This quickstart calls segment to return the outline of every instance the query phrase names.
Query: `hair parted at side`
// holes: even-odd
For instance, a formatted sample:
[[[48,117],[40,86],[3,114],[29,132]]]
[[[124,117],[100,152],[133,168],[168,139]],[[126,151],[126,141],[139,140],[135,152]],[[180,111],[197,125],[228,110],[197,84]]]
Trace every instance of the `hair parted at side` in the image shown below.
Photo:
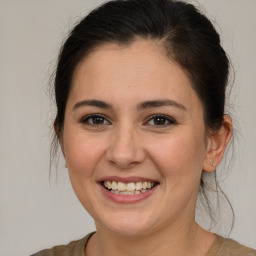
[[[217,131],[222,125],[225,106],[225,98],[228,81],[230,64],[227,56],[220,43],[220,39],[219,35],[210,21],[191,4],[179,1],[169,0],[128,0],[124,1],[114,0],[105,3],[92,11],[73,28],[61,49],[58,60],[54,84],[57,112],[54,124],[56,132],[51,151],[52,153],[56,152],[56,147],[58,143],[58,139],[61,139],[64,122],[65,110],[67,101],[71,87],[72,77],[75,69],[79,62],[87,56],[98,47],[106,43],[111,42],[123,45],[128,45],[140,38],[148,40],[155,40],[165,51],[167,57],[173,60],[183,68],[189,77],[192,85],[203,105],[205,125],[207,131]],[[213,219],[211,202],[207,193],[207,187],[215,187],[210,185],[204,181],[209,179],[204,173],[202,177],[200,191],[210,215]],[[216,181],[216,173],[214,177],[211,181]],[[219,188],[216,182],[215,188]]]

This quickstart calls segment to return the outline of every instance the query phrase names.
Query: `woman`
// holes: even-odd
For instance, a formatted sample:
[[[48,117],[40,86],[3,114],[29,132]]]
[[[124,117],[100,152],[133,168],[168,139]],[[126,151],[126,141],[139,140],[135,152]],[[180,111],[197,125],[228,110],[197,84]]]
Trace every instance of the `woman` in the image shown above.
[[[126,1],[111,1],[93,11],[75,27],[64,44],[59,57],[55,81],[55,90],[57,109],[57,114],[54,125],[57,139],[63,152],[73,188],[79,200],[94,219],[97,231],[78,241],[74,241],[66,246],[60,246],[39,252],[35,256],[52,255],[181,255],[256,255],[256,251],[245,247],[230,239],[225,239],[202,228],[195,222],[195,209],[199,193],[205,194],[205,176],[214,175],[232,135],[232,119],[224,113],[225,97],[230,65],[225,52],[221,47],[219,36],[208,19],[189,4],[168,0],[128,0]]]

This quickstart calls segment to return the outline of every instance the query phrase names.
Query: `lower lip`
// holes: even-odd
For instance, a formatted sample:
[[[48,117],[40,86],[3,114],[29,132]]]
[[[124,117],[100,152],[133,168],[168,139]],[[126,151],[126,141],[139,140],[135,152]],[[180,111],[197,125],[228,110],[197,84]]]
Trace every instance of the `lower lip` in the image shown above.
[[[125,195],[115,194],[104,188],[104,186],[100,184],[101,189],[103,193],[106,197],[112,201],[113,201],[117,203],[124,204],[129,204],[139,202],[146,199],[146,198],[150,197],[157,187],[158,186],[155,186],[151,189],[145,192],[139,194],[133,195]]]

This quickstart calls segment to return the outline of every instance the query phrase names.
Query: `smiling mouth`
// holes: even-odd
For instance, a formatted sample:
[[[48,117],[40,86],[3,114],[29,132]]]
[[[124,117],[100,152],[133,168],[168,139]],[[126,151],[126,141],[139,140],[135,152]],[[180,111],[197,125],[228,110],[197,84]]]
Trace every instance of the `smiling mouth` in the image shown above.
[[[125,195],[136,195],[147,192],[157,185],[159,184],[155,182],[142,181],[144,182],[132,182],[126,183],[114,181],[103,181],[101,183],[104,188],[112,193],[116,194]]]

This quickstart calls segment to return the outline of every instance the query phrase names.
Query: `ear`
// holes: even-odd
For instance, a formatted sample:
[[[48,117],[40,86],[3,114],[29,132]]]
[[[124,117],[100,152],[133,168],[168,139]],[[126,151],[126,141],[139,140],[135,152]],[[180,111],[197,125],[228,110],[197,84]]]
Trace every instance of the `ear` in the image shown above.
[[[205,158],[203,165],[203,170],[206,172],[211,172],[215,171],[217,166],[218,166],[222,159],[226,148],[232,136],[232,120],[230,116],[224,114],[223,121],[221,128],[217,131],[212,132],[209,136],[208,134],[207,143],[207,150]]]
[[[59,126],[55,123],[53,124],[56,137],[60,145],[62,152],[62,153],[65,159],[64,149],[64,146],[61,132],[60,131]]]

